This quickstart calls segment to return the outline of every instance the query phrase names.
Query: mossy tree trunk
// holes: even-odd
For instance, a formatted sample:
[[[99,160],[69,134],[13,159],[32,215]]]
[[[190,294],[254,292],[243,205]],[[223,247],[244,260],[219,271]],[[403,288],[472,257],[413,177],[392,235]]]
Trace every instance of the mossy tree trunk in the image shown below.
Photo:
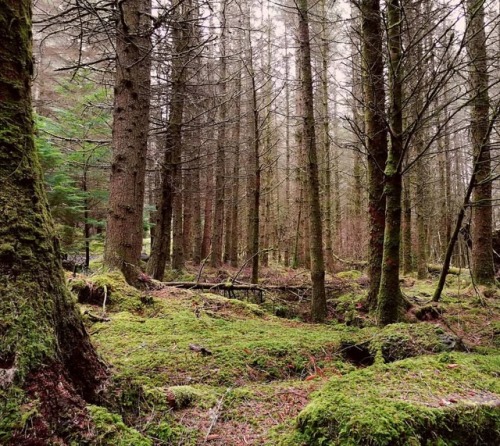
[[[398,0],[389,0],[387,7],[389,57],[390,103],[389,119],[390,131],[390,142],[385,169],[385,184],[384,188],[386,199],[385,226],[382,267],[380,285],[378,296],[378,316],[380,325],[384,325],[398,321],[402,297],[399,282],[400,251],[401,211],[403,139],[402,104],[401,25],[401,6]]]
[[[85,409],[85,401],[95,401],[107,374],[90,341],[74,303],[66,288],[58,245],[43,186],[41,168],[35,151],[31,102],[31,77],[33,73],[31,38],[31,0],[11,1],[0,0],[0,24],[3,34],[0,44],[0,210],[0,363],[0,444],[48,444],[64,438],[64,433],[77,428],[72,423],[72,415],[80,414],[80,433],[89,428],[89,419]],[[30,417],[30,423],[23,423],[20,405],[24,402],[37,412]],[[23,394],[24,398],[15,408],[7,404]],[[63,415],[68,417],[63,427]]]
[[[321,213],[319,195],[319,182],[317,152],[315,133],[315,124],[313,98],[313,89],[309,29],[308,0],[300,0],[297,4],[299,16],[299,25],[298,30],[300,45],[300,57],[302,76],[302,94],[304,102],[304,123],[303,127],[306,164],[310,212],[310,246],[312,290],[311,317],[314,322],[323,322],[327,314],[325,286],[325,270],[323,252],[322,229]]]
[[[495,283],[492,248],[492,185],[491,181],[490,132],[489,110],[490,106],[488,86],[488,73],[483,0],[467,0],[467,12],[468,32],[467,47],[471,63],[470,76],[470,86],[472,95],[471,128],[471,134],[474,158],[478,166],[473,195],[472,220],[472,273],[476,283],[486,285]]]
[[[385,223],[384,167],[387,155],[387,132],[385,120],[385,102],[384,69],[382,46],[382,35],[380,5],[379,0],[364,0],[361,4],[362,20],[363,86],[365,105],[365,130],[368,167],[369,221],[370,234],[369,243],[369,269],[370,287],[368,293],[368,300],[370,308],[374,309],[377,304],[377,295],[380,283]]]
[[[139,265],[143,236],[143,217],[146,159],[149,122],[151,53],[150,33],[151,9],[151,0],[130,0],[125,2],[118,2],[117,18],[116,63],[113,121],[113,151],[111,167],[109,207],[107,225],[105,255],[104,260],[107,267],[121,270],[130,284],[138,284]]]

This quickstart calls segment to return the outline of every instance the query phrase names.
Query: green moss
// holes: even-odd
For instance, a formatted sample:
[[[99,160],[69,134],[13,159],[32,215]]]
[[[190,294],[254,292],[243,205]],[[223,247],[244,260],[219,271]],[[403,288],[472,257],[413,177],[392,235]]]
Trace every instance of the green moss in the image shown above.
[[[442,357],[425,357],[410,359],[387,365],[378,365],[352,373],[346,377],[331,380],[298,417],[297,433],[283,440],[281,444],[336,445],[371,445],[375,446],[420,445],[495,445],[500,443],[500,384],[498,378],[500,367],[500,356],[487,356],[445,353]]]
[[[444,332],[440,326],[428,323],[411,324],[403,323],[389,325],[380,330],[376,331],[370,343],[370,349],[375,354],[380,353],[386,362],[390,362],[431,353],[437,353],[445,351],[449,351],[461,348],[461,343],[457,337],[448,333]]]
[[[351,280],[357,280],[361,278],[362,276],[362,272],[357,270],[351,270],[349,271],[343,271],[336,274],[337,277],[342,279]]]
[[[87,302],[87,294],[92,293],[96,301],[95,303],[101,304],[106,294],[106,305],[110,310],[117,311],[129,310],[130,311],[141,311],[143,306],[143,293],[137,289],[127,284],[121,272],[114,271],[94,275],[87,277],[81,277],[74,279],[70,279],[69,284],[71,291],[79,296],[79,301]]]
[[[117,380],[130,379],[137,383],[151,387],[181,386],[198,384],[232,386],[255,381],[269,381],[294,378],[304,378],[313,373],[314,361],[318,367],[328,366],[338,361],[340,343],[344,338],[361,339],[361,331],[343,326],[313,326],[280,319],[266,314],[255,305],[210,294],[195,294],[186,291],[164,289],[161,293],[173,296],[166,299],[157,296],[153,306],[146,308],[140,317],[121,311],[111,314],[112,323],[95,323],[92,329],[95,333],[94,341],[105,358],[115,365]],[[213,354],[205,356],[190,349],[191,344],[203,346]]]
[[[97,406],[88,406],[95,427],[95,439],[92,444],[103,446],[152,446],[154,442],[150,439],[145,437],[136,430],[126,426],[122,419],[119,415],[111,413],[107,409]]]
[[[22,430],[30,416],[32,409],[22,405],[24,404],[25,394],[21,389],[13,386],[6,390],[0,389],[0,444],[6,444],[14,432]]]

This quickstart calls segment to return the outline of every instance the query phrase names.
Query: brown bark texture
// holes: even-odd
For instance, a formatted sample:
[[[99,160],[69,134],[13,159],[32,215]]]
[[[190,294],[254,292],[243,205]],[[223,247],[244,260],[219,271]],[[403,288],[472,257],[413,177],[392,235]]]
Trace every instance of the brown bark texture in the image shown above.
[[[490,106],[488,86],[488,73],[483,0],[467,0],[467,14],[468,32],[467,47],[471,63],[470,74],[470,85],[472,97],[471,124],[471,134],[474,160],[477,165],[476,180],[473,193],[472,202],[472,261],[471,267],[473,276],[476,283],[486,285],[493,284],[495,280],[492,249],[492,232],[493,228],[492,215],[492,187],[491,178],[490,131],[489,110]]]
[[[385,222],[384,168],[387,155],[387,133],[385,111],[384,65],[383,61],[381,17],[379,0],[363,0],[361,4],[362,20],[363,83],[363,87],[365,107],[365,126],[368,175],[369,213],[369,264],[368,273],[370,280],[370,286],[368,292],[368,301],[370,308],[374,309],[377,304],[377,294],[379,289],[382,263]]]
[[[311,314],[312,321],[323,322],[327,315],[325,286],[325,270],[323,253],[322,226],[319,192],[319,182],[318,169],[313,98],[313,90],[309,28],[308,5],[307,0],[300,0],[298,4],[299,14],[299,32],[302,76],[302,91],[304,103],[304,139],[306,159],[306,164],[310,210],[310,246],[312,291]]]
[[[120,269],[131,284],[136,284],[143,237],[143,208],[145,188],[145,174],[149,119],[150,94],[151,46],[150,38],[151,0],[130,0],[126,2],[118,2],[117,18],[116,61],[113,120],[113,152],[112,156],[105,254],[105,265],[113,269]]]

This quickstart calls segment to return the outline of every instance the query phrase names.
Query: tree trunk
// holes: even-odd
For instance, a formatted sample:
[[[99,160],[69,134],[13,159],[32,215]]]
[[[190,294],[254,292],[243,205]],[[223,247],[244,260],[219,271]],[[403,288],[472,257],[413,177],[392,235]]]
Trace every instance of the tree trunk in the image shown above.
[[[104,261],[107,267],[122,270],[127,281],[132,284],[138,284],[139,265],[143,236],[143,209],[145,186],[145,174],[149,120],[151,59],[150,55],[151,45],[150,38],[151,0],[131,0],[126,2],[120,2],[117,16],[116,65],[113,122],[113,152],[111,166],[109,209],[107,222],[106,243]]]
[[[240,167],[240,144],[241,122],[241,89],[242,65],[240,61],[238,65],[238,71],[236,77],[236,91],[238,94],[235,105],[235,113],[236,121],[234,127],[234,134],[233,138],[234,152],[233,181],[231,204],[231,237],[229,253],[229,259],[231,266],[236,267],[238,264],[238,250],[239,232],[238,217],[239,207]]]
[[[477,161],[478,167],[473,195],[472,220],[472,273],[476,283],[486,285],[494,284],[494,273],[492,247],[492,196],[489,121],[489,105],[488,73],[483,0],[467,0],[467,11],[468,31],[467,48],[471,62],[470,77],[470,85],[472,93],[471,130],[471,135],[474,157]]]
[[[370,233],[369,242],[369,262],[368,273],[370,280],[370,286],[368,292],[368,302],[371,309],[376,307],[381,275],[385,224],[385,211],[386,201],[384,191],[384,168],[387,155],[387,131],[385,121],[385,102],[384,69],[382,46],[382,36],[380,6],[379,0],[363,0],[362,5],[363,85],[365,104],[365,126],[368,174],[369,226]]]
[[[155,279],[162,281],[166,265],[170,258],[172,219],[174,212],[174,202],[175,198],[175,216],[177,223],[180,217],[182,232],[182,196],[180,192],[182,186],[177,183],[181,182],[180,158],[182,150],[182,128],[186,83],[185,76],[187,44],[181,20],[177,20],[172,29],[172,42],[174,51],[172,66],[172,79],[171,96],[165,142],[165,152],[162,168],[160,197],[157,207],[157,219],[155,229],[155,238],[147,268],[148,272]],[[176,238],[174,236],[174,246],[177,256],[175,266],[179,267],[178,249],[183,253],[183,235],[177,226]],[[182,14],[180,11],[176,11],[180,18]]]
[[[323,147],[325,170],[324,188],[325,198],[324,202],[325,236],[325,251],[326,271],[333,272],[334,265],[333,252],[332,223],[332,171],[330,135],[329,96],[329,70],[330,50],[328,40],[326,0],[321,0],[321,37],[322,41],[321,48],[321,87],[322,109],[323,118],[322,123],[322,131]]]
[[[312,291],[311,314],[312,321],[321,322],[325,320],[327,313],[325,287],[325,271],[323,253],[322,228],[321,213],[319,195],[319,185],[317,152],[315,134],[315,127],[313,97],[313,85],[311,65],[308,8],[307,0],[301,0],[297,3],[299,15],[299,26],[298,30],[300,42],[302,81],[301,85],[304,102],[304,138],[310,210],[310,243]]]
[[[387,6],[389,61],[390,96],[390,111],[389,122],[391,129],[391,142],[388,152],[385,170],[385,183],[386,209],[382,267],[379,292],[378,293],[378,309],[379,325],[385,325],[398,321],[402,298],[399,281],[401,213],[401,197],[402,179],[401,170],[403,152],[402,99],[401,35],[401,8],[399,0],[390,0]]]
[[[222,0],[220,18],[221,23],[220,48],[220,78],[218,84],[220,91],[220,102],[219,115],[220,121],[218,129],[215,174],[215,198],[212,231],[212,248],[211,252],[210,265],[214,267],[219,267],[222,263],[224,226],[225,200],[225,162],[226,128],[227,106],[226,102],[227,82],[226,35],[226,1]]]
[[[107,371],[94,350],[72,298],[66,288],[60,257],[60,253],[43,185],[41,168],[35,151],[30,87],[33,71],[31,36],[31,0],[6,1],[0,0],[0,23],[3,33],[0,43],[0,170],[0,292],[0,398],[0,443],[12,445],[62,443],[82,440],[93,427],[84,403],[97,400],[99,391],[107,377]],[[23,411],[12,411],[13,405],[24,404],[31,409],[30,423],[25,422]]]

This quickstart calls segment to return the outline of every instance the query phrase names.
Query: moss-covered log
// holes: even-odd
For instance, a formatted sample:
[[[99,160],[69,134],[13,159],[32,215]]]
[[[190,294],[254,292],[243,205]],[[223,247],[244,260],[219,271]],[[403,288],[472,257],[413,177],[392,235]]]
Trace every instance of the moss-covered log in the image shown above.
[[[0,0],[0,28],[4,31],[0,43],[0,210],[0,363],[0,444],[47,444],[68,436],[69,425],[74,421],[84,432],[86,424],[85,400],[95,400],[106,373],[91,344],[73,300],[66,289],[57,242],[43,187],[42,176],[34,147],[30,84],[32,73],[31,22],[31,0],[13,1]],[[61,420],[69,414],[72,420]]]

